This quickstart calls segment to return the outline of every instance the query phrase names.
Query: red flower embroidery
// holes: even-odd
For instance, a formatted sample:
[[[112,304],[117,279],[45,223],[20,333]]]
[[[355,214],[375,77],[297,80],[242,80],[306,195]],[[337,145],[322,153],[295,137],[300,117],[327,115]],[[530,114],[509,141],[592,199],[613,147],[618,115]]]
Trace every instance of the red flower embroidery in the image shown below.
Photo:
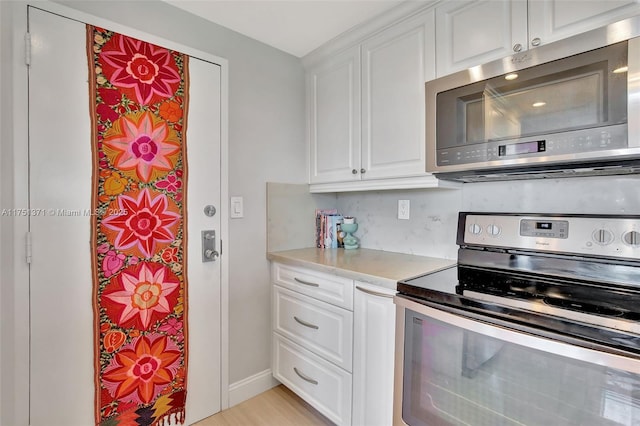
[[[108,214],[102,219],[101,228],[110,243],[118,250],[127,255],[132,255],[144,258],[150,258],[162,249],[170,245],[175,239],[180,217],[177,206],[164,194],[155,192],[146,188],[140,191],[128,192],[117,197],[109,206],[107,210]]]
[[[97,113],[100,117],[100,121],[105,121],[110,120],[108,121],[114,122],[118,119],[119,115],[119,114],[106,104],[101,104],[97,106],[96,111]]]
[[[112,106],[116,105],[120,103],[122,99],[122,94],[116,89],[102,88],[98,88],[97,90],[104,104],[109,105],[107,106]]]
[[[167,247],[162,251],[161,256],[162,258],[166,263],[177,262],[180,260],[177,256],[178,248],[176,247]]]
[[[104,370],[102,378],[104,386],[114,398],[122,401],[148,404],[156,398],[165,386],[173,381],[179,367],[180,357],[180,351],[176,344],[165,336],[157,334],[152,334],[141,336],[122,348],[113,357],[108,367]]]
[[[102,304],[105,308],[107,316],[115,323],[124,328],[134,327],[141,330],[148,330],[151,325],[164,318],[174,310],[179,294],[180,282],[176,275],[166,266],[156,263],[142,263],[125,269],[117,276],[113,278],[102,294]]]
[[[164,99],[172,98],[180,83],[180,76],[173,56],[169,50],[161,47],[119,34],[114,34],[102,48],[100,59],[104,75],[113,85],[121,89],[127,97],[143,105],[154,104]]]

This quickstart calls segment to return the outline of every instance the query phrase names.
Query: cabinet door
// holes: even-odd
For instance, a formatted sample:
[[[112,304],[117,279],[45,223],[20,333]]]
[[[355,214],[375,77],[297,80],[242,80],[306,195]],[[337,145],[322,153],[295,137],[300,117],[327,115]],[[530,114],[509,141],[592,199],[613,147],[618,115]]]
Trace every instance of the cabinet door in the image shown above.
[[[597,28],[634,15],[640,14],[640,0],[610,0],[604,1],[582,0],[536,0],[529,2],[529,44],[537,37],[542,45],[548,43]]]
[[[513,54],[518,49],[517,44],[523,50],[527,48],[527,4],[525,0],[469,0],[465,1],[446,1],[436,8],[436,40],[438,47],[436,55],[437,71],[438,77],[478,65]]]
[[[359,426],[391,425],[393,412],[394,359],[395,347],[395,307],[392,296],[396,292],[356,281],[354,312],[354,347],[353,370],[353,396],[352,425]]]
[[[424,175],[426,167],[425,152],[425,110],[424,85],[425,81],[434,78],[434,12],[430,11],[390,28],[369,39],[362,46],[363,78],[362,102],[362,179],[372,179]]]
[[[360,55],[359,46],[340,53],[307,73],[308,124],[310,155],[310,183],[318,183],[356,180],[360,180]]]

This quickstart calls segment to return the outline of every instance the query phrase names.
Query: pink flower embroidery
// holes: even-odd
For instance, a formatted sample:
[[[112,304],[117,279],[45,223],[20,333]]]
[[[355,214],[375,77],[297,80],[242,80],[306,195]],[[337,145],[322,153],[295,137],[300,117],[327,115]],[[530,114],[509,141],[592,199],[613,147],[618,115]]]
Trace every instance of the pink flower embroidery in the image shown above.
[[[139,258],[135,256],[131,256],[128,261],[128,265],[135,265],[139,263]]]
[[[115,353],[108,366],[104,371],[102,377],[103,384],[111,396],[124,402],[133,402],[137,404],[147,404],[154,400],[166,386],[174,380],[179,367],[181,354],[178,346],[165,336],[158,334],[151,334],[138,337]]]
[[[104,243],[97,247],[97,253],[101,254],[105,254],[109,251],[110,247],[108,243]]]
[[[113,275],[121,269],[124,264],[125,256],[124,254],[118,254],[114,251],[109,251],[103,260],[102,266],[103,272],[105,277],[109,277]]]
[[[180,282],[176,275],[168,268],[161,264],[144,262],[137,265],[129,267],[113,278],[102,294],[102,305],[110,319],[121,327],[128,328],[132,326],[142,330],[148,330],[152,324],[164,318],[173,311],[178,299]]]
[[[174,168],[180,151],[180,141],[175,131],[171,128],[160,118],[150,112],[146,111],[126,114],[115,121],[110,129],[106,131],[103,143],[103,150],[111,163],[130,177],[145,182],[149,182],[165,174]]]
[[[119,195],[109,206],[107,211],[118,213],[113,215],[106,215],[103,219],[101,225],[102,230],[111,244],[118,250],[126,254],[147,258],[151,257],[174,241],[178,226],[180,217],[177,206],[165,195],[146,188],[140,191],[135,191]]]
[[[156,183],[156,187],[161,189],[165,189],[169,192],[174,193],[178,192],[182,185],[182,181],[177,177],[173,174],[169,174],[164,180],[161,180]]]
[[[159,327],[158,326],[158,330],[166,333],[172,336],[176,335],[182,331],[183,326],[183,322],[171,316],[164,324]]]
[[[143,105],[153,104],[172,97],[180,84],[180,77],[176,63],[170,51],[164,48],[129,37],[118,34],[114,34],[102,48],[100,59],[104,75],[113,85],[121,89],[129,99],[134,100]]]

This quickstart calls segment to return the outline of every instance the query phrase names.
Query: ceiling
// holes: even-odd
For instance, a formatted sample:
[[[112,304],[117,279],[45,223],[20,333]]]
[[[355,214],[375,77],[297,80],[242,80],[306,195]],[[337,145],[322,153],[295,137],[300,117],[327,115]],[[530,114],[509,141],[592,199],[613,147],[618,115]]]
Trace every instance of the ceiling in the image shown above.
[[[403,0],[164,0],[170,4],[298,57],[302,57],[328,41],[349,29],[403,2]]]

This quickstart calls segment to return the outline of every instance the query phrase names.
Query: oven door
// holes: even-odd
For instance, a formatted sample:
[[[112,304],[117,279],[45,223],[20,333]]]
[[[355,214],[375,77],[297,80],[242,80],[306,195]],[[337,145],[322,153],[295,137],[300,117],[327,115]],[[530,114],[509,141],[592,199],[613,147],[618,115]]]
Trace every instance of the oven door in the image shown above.
[[[640,425],[640,359],[613,354],[509,329],[465,316],[463,312],[447,312],[396,296],[397,316],[394,424],[415,426],[464,425],[482,426],[509,425],[590,425]]]

